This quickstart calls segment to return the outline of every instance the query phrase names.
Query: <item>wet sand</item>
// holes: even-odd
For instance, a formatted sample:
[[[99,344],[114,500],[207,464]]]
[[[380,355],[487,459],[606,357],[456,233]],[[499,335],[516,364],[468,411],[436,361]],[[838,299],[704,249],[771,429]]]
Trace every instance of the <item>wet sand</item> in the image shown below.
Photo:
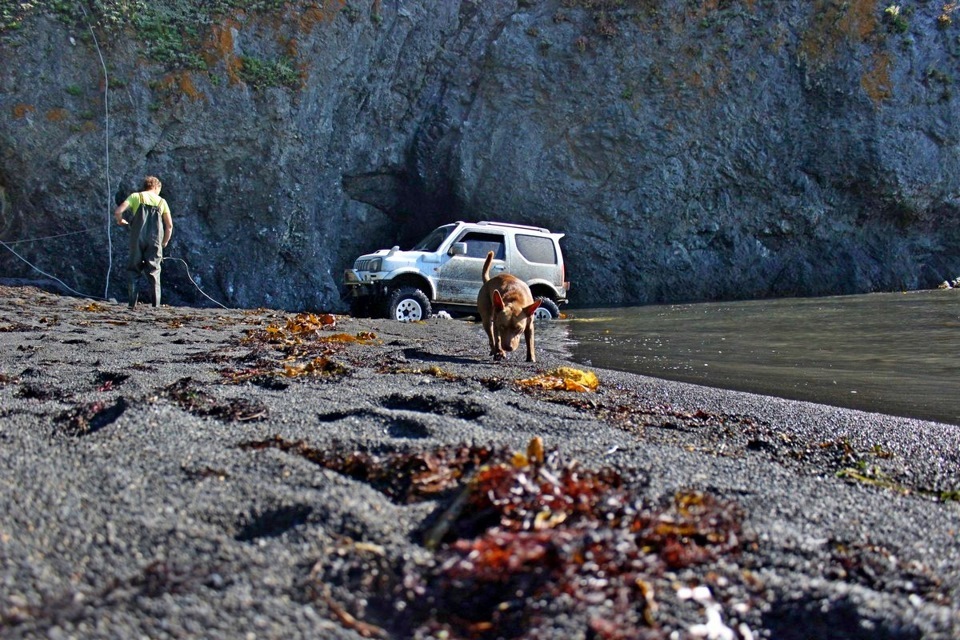
[[[538,328],[538,363],[490,361],[479,324],[456,319],[417,324],[260,310],[137,308],[55,295],[28,287],[0,287],[0,621],[2,637],[644,638],[951,638],[960,636],[960,429],[952,426],[702,387],[598,369],[596,390],[546,389],[561,379],[544,375],[572,365],[556,330]]]

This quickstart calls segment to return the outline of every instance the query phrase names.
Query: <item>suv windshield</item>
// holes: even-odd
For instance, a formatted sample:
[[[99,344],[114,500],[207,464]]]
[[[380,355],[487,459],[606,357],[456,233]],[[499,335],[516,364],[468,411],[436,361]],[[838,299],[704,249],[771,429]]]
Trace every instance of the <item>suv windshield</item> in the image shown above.
[[[438,228],[433,231],[427,236],[413,247],[413,251],[435,252],[455,227],[457,225],[446,225]]]

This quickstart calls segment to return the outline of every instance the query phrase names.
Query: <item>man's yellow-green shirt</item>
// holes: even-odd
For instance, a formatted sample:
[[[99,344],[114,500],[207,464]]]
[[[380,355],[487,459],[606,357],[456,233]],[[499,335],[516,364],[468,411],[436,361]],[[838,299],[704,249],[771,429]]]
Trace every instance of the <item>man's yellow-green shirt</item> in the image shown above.
[[[134,193],[129,196],[126,201],[132,214],[136,213],[141,204],[141,197],[144,204],[152,206],[159,206],[161,215],[165,214],[170,215],[170,210],[166,201],[157,194],[148,191]]]

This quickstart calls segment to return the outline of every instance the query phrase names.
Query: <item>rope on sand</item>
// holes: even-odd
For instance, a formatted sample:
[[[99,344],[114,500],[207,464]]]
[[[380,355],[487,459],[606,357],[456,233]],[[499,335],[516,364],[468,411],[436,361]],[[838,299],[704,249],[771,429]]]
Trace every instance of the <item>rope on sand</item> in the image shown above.
[[[18,258],[40,274],[56,282],[69,292],[83,298],[107,301],[108,298],[90,295],[79,292],[65,284],[62,280],[44,271],[29,261],[17,252],[6,242],[0,240],[0,245],[12,253]],[[189,280],[202,295],[215,304],[224,309],[229,309],[229,308],[205,293],[193,279],[188,265],[185,260],[179,258],[169,257],[164,257],[161,261],[173,260],[183,264]],[[17,242],[39,241],[63,236],[52,236],[49,238],[43,238],[28,240],[22,240]]]
[[[65,288],[68,291],[84,298],[102,300],[106,300],[106,298],[100,298],[96,296],[92,296],[76,291],[54,276],[42,270],[30,262],[10,247],[7,243],[0,241],[0,245],[1,245],[12,253],[18,258],[39,273],[55,281]]]
[[[171,260],[181,262],[184,266],[189,280],[197,289],[202,295],[223,309],[227,309],[229,308],[205,293],[195,281],[190,273],[189,267],[185,260],[179,258],[165,257],[161,260],[164,261]]]

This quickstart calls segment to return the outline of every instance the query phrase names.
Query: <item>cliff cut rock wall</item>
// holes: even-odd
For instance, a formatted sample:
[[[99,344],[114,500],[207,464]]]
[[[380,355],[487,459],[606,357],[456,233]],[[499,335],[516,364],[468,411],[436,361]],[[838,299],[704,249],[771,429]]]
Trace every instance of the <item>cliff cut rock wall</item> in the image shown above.
[[[148,174],[160,175],[177,224],[168,254],[188,262],[195,284],[228,305],[337,310],[340,274],[359,253],[412,242],[438,224],[458,219],[490,219],[542,225],[563,233],[574,304],[587,305],[845,293],[930,287],[960,274],[960,98],[960,15],[949,4],[816,0],[483,0],[327,0],[323,2],[229,3],[210,15],[158,16],[183,30],[168,50],[169,31],[146,31],[142,15],[111,22],[97,2],[84,17],[37,8],[6,16],[0,39],[0,238],[33,264],[81,291],[123,296],[126,230],[109,225],[111,208]],[[166,262],[164,277],[168,302],[203,303],[180,263]],[[40,277],[21,260],[0,247],[0,276],[16,278]]]

